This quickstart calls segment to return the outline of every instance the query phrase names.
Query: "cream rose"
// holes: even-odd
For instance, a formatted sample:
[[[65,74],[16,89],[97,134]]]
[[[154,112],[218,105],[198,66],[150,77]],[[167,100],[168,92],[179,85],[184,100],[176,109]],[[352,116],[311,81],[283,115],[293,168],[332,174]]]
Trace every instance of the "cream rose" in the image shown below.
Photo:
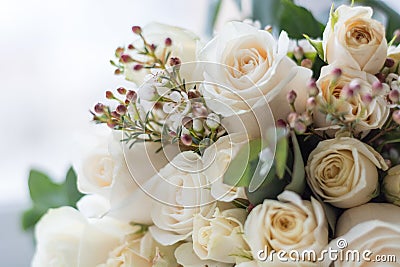
[[[152,235],[160,244],[167,245],[172,245],[191,236],[193,229],[193,219],[195,215],[200,214],[206,218],[211,217],[214,213],[216,203],[212,197],[207,184],[207,180],[203,173],[203,167],[200,156],[192,152],[183,152],[178,155],[157,174],[150,179],[154,182],[152,187],[147,192],[153,199],[153,203],[150,212],[154,225],[149,228]]]
[[[372,199],[376,192],[378,184],[378,173],[377,168],[385,170],[388,168],[382,156],[371,147],[364,143],[354,138],[343,137],[334,139],[322,141],[318,145],[309,156],[306,168],[308,183],[316,193],[325,201],[339,208],[351,208],[365,203]]]
[[[158,57],[162,57],[162,52],[165,47],[165,42],[166,38],[171,38],[173,45],[168,48],[171,53],[171,57],[176,57],[180,58],[181,62],[184,63],[194,62],[196,59],[196,54],[198,49],[199,37],[190,31],[182,28],[159,23],[152,22],[142,28],[143,34],[147,41],[158,46],[155,52]],[[145,76],[150,73],[150,69],[146,69],[144,68],[139,71],[135,71],[133,68],[138,63],[127,63],[125,66],[125,73],[126,79],[140,85],[144,82]],[[194,66],[189,64],[190,65],[183,65],[182,69],[183,77],[189,75]],[[126,52],[134,59],[141,60],[148,60],[147,56],[140,55],[136,53],[130,53],[128,49]],[[140,48],[143,44],[140,38],[139,38],[133,42],[133,46]]]
[[[192,240],[193,240],[193,249],[198,257],[202,260],[212,260],[227,263],[236,263],[236,257],[248,249],[248,246],[243,237],[243,225],[247,215],[245,209],[233,209],[225,210],[221,212],[217,209],[212,218],[206,218],[199,214],[194,217]]]
[[[323,34],[323,44],[325,59],[329,64],[336,63],[355,69],[364,71],[373,74],[378,73],[383,66],[387,55],[387,43],[385,35],[385,28],[381,23],[371,18],[373,11],[370,7],[351,7],[342,5],[331,15],[327,25]]]
[[[188,242],[180,245],[175,251],[175,256],[177,260],[177,261],[181,266],[188,267],[203,267],[207,266],[212,267],[230,267],[233,265],[229,263],[218,262],[211,260],[201,260],[196,254],[193,249],[193,244],[192,242]]]
[[[276,266],[281,266],[283,263],[276,258],[270,259],[268,256],[264,261],[259,258],[259,251],[263,250],[270,257],[271,250],[288,252],[292,250],[296,250],[300,253],[305,250],[313,250],[318,254],[328,243],[328,227],[324,212],[320,203],[313,198],[309,201],[302,200],[297,194],[290,191],[285,191],[277,197],[279,201],[266,199],[263,203],[255,207],[250,213],[245,223],[244,229],[245,237],[251,249],[254,258],[259,264],[268,266],[275,262]]]
[[[166,164],[168,160],[164,153],[155,153],[161,144],[149,142],[136,143],[131,149],[125,144],[120,142],[123,136],[114,135],[100,141],[96,148],[91,150],[89,154],[85,156],[75,165],[78,175],[78,189],[82,192],[88,194],[95,194],[105,197],[110,203],[110,215],[122,220],[148,224],[151,220],[146,208],[138,209],[136,205],[136,201],[144,201],[142,208],[145,207],[145,203],[149,203],[147,196],[142,191],[139,187],[143,186],[146,181],[159,171],[158,170]],[[133,203],[132,199],[136,200]]]
[[[39,222],[35,230],[35,235],[37,242],[37,246],[32,266],[36,267],[55,266],[75,267],[84,266],[98,266],[102,267],[115,266],[138,266],[142,267],[147,266],[173,266],[176,262],[173,254],[175,247],[164,247],[157,243],[152,239],[151,235],[139,226],[134,226],[105,216],[100,219],[86,219],[83,214],[70,207],[62,207],[55,209],[50,209]]]
[[[296,105],[299,111],[305,110],[306,92],[306,84],[312,74],[310,70],[298,66],[286,56],[289,43],[288,35],[283,31],[277,43],[270,33],[242,22],[229,22],[200,52],[199,57],[201,61],[205,61],[204,80],[201,89],[208,106],[213,111],[226,117],[244,114],[252,111],[255,107],[269,104],[276,119],[285,118],[290,111],[290,107],[285,97],[290,90],[296,90],[298,97]]]
[[[36,226],[35,231],[35,236],[37,243],[35,255],[33,261],[32,266],[36,267],[53,266],[66,266],[70,267],[87,266],[95,266],[103,261],[107,259],[107,255],[114,247],[118,246],[120,239],[127,233],[133,230],[131,226],[106,217],[100,220],[96,219],[90,221],[86,218],[78,211],[70,207],[63,207],[55,209],[50,209],[41,219]]]
[[[211,186],[211,195],[217,200],[226,202],[230,202],[237,198],[243,198],[247,199],[244,188],[231,186],[223,183],[223,177],[230,163],[242,147],[244,145],[248,145],[248,139],[246,135],[240,134],[230,134],[219,139],[212,145],[205,150],[202,158],[204,169],[205,167],[204,173],[207,178],[208,182]],[[246,166],[245,163],[243,166],[243,172]]]
[[[388,171],[387,175],[383,180],[383,189],[386,199],[390,202],[396,205],[400,206],[400,165],[396,165],[398,166],[393,167]]]
[[[355,129],[358,132],[368,133],[370,130],[382,128],[390,113],[390,108],[384,97],[384,92],[388,92],[389,88],[385,83],[381,95],[377,95],[368,103],[362,98],[367,95],[373,96],[372,84],[378,80],[374,75],[361,71],[335,65],[330,65],[322,68],[320,77],[317,82],[320,92],[319,98],[322,105],[329,104],[333,105],[339,112],[344,114],[345,122],[357,122]],[[326,115],[317,111],[314,116],[314,122],[317,127],[325,127],[330,125],[326,121]],[[354,93],[353,97],[346,96],[347,92],[343,89],[350,86],[352,81],[358,83],[361,88]],[[336,68],[341,68],[342,74],[337,78],[332,75],[332,71]]]
[[[376,256],[379,255],[385,256],[394,255],[398,261],[400,257],[400,224],[400,207],[391,204],[383,203],[369,203],[345,211],[338,221],[336,228],[336,234],[337,238],[331,241],[329,245],[332,249],[338,249],[338,240],[345,240],[347,245],[342,251],[345,254],[350,251],[358,251],[362,253],[370,250],[371,254],[365,256],[371,260],[362,260],[362,254],[360,256],[362,261],[336,261],[334,267],[357,266],[398,266],[397,262],[391,262],[384,263],[374,262]],[[329,266],[330,262],[325,262],[324,266]]]

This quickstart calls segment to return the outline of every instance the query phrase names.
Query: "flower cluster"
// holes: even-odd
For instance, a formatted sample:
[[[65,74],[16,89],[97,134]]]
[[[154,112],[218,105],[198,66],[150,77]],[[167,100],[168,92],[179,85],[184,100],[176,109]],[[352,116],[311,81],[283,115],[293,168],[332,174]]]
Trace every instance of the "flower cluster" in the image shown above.
[[[132,30],[136,39],[125,48],[118,48],[115,53],[117,60],[111,62],[117,73],[132,82],[132,88],[118,88],[115,93],[107,90],[106,97],[111,104],[97,103],[92,112],[94,122],[107,125],[112,131],[111,137],[102,138],[97,147],[75,164],[78,175],[78,189],[86,195],[77,203],[78,210],[66,207],[50,210],[39,222],[36,229],[37,249],[32,266],[236,266],[240,267],[273,266],[321,266],[316,258],[302,259],[287,255],[284,262],[270,256],[267,251],[314,251],[317,255],[344,237],[349,243],[345,250],[367,249],[400,257],[398,242],[400,235],[400,174],[399,165],[400,95],[400,47],[394,48],[386,39],[384,25],[372,18],[372,8],[341,6],[331,13],[321,40],[291,40],[283,30],[277,38],[269,31],[244,22],[230,22],[204,46],[193,33],[184,29],[153,23],[144,27],[134,26]],[[351,263],[338,260],[334,266],[347,266]],[[315,63],[318,56],[325,62],[321,68]],[[260,252],[266,249],[267,257],[260,257]]]

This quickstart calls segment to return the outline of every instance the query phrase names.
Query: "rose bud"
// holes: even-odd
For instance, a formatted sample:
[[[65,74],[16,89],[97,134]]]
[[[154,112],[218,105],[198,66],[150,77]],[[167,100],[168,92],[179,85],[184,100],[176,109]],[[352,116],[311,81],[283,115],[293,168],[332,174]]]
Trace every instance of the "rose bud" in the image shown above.
[[[392,58],[386,58],[385,65],[385,67],[390,68],[392,68],[394,66],[395,62]]]
[[[141,71],[139,70],[143,69],[144,66],[140,64],[136,64],[133,68],[134,71]]]
[[[400,206],[400,165],[390,168],[388,172],[386,177],[384,177],[383,182],[383,191],[387,200],[391,203]]]
[[[114,99],[114,96],[112,92],[110,91],[106,91],[106,98],[109,99]]]
[[[294,49],[293,53],[295,58],[297,58],[295,59],[299,61],[303,58],[304,54],[303,48],[299,46],[296,46]]]

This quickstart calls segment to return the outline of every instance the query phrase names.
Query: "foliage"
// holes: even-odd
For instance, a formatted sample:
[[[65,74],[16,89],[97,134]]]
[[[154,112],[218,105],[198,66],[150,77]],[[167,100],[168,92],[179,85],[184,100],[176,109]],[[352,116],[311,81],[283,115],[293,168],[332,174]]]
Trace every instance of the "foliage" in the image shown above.
[[[55,208],[63,206],[70,206],[75,207],[78,200],[83,196],[77,189],[76,181],[78,180],[75,172],[72,167],[68,170],[64,183],[54,183],[49,176],[37,170],[31,170],[29,176],[28,182],[30,195],[32,202],[32,207],[24,212],[22,216],[22,226],[24,230],[28,230],[34,227],[39,220],[46,212],[50,208]]]

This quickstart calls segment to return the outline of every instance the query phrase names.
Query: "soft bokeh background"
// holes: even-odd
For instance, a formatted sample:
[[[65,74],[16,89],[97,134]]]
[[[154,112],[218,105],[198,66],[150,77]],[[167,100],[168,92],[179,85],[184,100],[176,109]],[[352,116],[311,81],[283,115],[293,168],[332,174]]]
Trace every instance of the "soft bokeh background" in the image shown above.
[[[107,63],[113,56],[114,49],[119,45],[129,44],[133,37],[130,29],[133,24],[143,25],[151,21],[156,21],[186,27],[205,38],[209,6],[213,1],[161,0],[117,0],[113,1],[97,0],[0,0],[0,174],[0,266],[28,266],[33,253],[33,241],[31,236],[21,232],[19,213],[30,205],[27,184],[27,178],[30,168],[34,167],[47,173],[56,180],[62,179],[74,156],[80,136],[87,135],[101,130],[90,123],[91,116],[88,111],[98,100],[103,99],[104,90],[114,89],[125,83],[122,77],[113,75],[113,68]],[[247,14],[239,14],[232,2],[228,0],[222,5],[222,12],[218,25],[229,19],[238,19]],[[330,1],[297,0],[320,14],[318,18],[323,19],[330,6]],[[400,3],[396,0],[385,0],[390,4],[400,11]]]

